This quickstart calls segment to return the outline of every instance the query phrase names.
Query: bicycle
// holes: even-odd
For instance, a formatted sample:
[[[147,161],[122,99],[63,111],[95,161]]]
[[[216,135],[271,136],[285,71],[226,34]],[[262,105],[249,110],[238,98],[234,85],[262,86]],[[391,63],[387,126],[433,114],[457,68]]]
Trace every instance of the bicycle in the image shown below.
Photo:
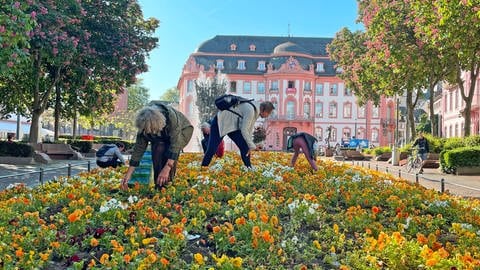
[[[411,156],[410,154],[407,159],[406,170],[410,173],[413,169],[416,173],[422,167],[423,159],[422,161],[421,155],[418,148],[414,148],[416,149],[412,149],[412,151]]]

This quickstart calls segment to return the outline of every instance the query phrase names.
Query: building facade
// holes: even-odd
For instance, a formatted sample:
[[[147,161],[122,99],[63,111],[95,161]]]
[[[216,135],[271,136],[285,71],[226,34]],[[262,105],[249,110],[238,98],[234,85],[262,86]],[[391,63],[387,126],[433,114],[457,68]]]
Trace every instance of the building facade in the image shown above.
[[[448,138],[455,137],[464,137],[464,126],[465,120],[464,118],[465,102],[462,97],[460,90],[458,86],[452,87],[443,87],[435,94],[434,111],[438,116],[439,121],[438,134],[442,137]],[[476,135],[480,134],[480,78],[478,78],[476,82],[475,89],[472,101],[471,112],[471,118],[470,135]],[[470,88],[470,76],[469,72],[462,72],[462,78],[464,82],[464,91],[468,91]]]
[[[321,141],[332,146],[354,137],[361,139],[367,139],[375,146],[392,144],[394,140],[395,120],[395,99],[382,98],[377,107],[369,101],[363,106],[358,106],[356,98],[337,75],[341,70],[336,67],[327,54],[326,47],[333,40],[329,38],[279,37],[254,36],[217,36],[204,42],[187,60],[177,86],[180,91],[180,100],[179,109],[189,117],[195,126],[195,135],[185,151],[199,151],[201,138],[198,120],[198,110],[195,105],[196,94],[194,81],[203,76],[211,78],[220,72],[228,78],[227,92],[260,101],[271,101],[277,110],[265,121],[259,120],[258,125],[263,125],[267,130],[267,138],[264,145],[267,150],[285,150],[288,136],[298,132],[307,132],[315,136]],[[229,144],[227,139],[227,150]]]

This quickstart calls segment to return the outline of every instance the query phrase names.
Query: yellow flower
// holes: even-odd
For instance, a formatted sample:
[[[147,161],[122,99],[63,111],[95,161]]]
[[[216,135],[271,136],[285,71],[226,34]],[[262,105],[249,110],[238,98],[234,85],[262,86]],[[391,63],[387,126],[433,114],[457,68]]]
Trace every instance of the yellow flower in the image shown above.
[[[249,219],[251,220],[255,220],[257,219],[257,215],[253,210],[249,212],[248,215]]]
[[[337,234],[339,233],[339,227],[336,223],[333,225],[333,229],[336,235]]]
[[[321,249],[321,245],[318,240],[314,240],[313,243],[314,247],[318,249]]]
[[[161,222],[161,225],[164,226],[168,226],[170,224],[170,220],[167,218],[163,218]]]
[[[205,262],[202,254],[198,253],[196,253],[195,255],[194,253],[194,258],[196,263],[200,265],[203,265]]]
[[[233,258],[231,261],[231,262],[233,265],[234,266],[240,268],[242,265],[243,261],[241,257],[235,257],[237,258]]]

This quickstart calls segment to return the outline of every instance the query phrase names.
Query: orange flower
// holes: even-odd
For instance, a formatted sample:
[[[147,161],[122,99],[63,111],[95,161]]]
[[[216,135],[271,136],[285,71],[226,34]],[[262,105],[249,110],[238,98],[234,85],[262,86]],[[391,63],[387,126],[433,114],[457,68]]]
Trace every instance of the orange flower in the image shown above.
[[[53,242],[49,245],[52,246],[54,248],[59,248],[60,247],[60,243],[58,242]]]
[[[273,243],[274,239],[270,234],[271,233],[267,230],[262,232],[262,237],[264,241],[269,243]]]
[[[380,212],[380,208],[376,206],[374,206],[372,207],[372,211],[374,214],[378,214]]]
[[[260,229],[258,226],[254,226],[252,229],[252,233],[254,237],[258,236],[259,235],[261,230]]]
[[[125,254],[123,257],[125,263],[128,264],[129,264],[132,258],[131,257],[129,254]]]
[[[91,259],[89,264],[88,265],[89,268],[93,268],[96,264],[95,260],[93,259]]]
[[[100,257],[100,263],[104,265],[108,262],[109,258],[109,254],[105,253]]]
[[[246,219],[243,217],[239,217],[241,218],[237,218],[235,222],[237,225],[245,225],[246,223]]]
[[[214,226],[216,227],[213,227],[213,232],[216,233],[220,232],[221,230],[222,229],[218,226]]]
[[[76,209],[75,211],[68,216],[68,220],[72,223],[79,220],[83,214],[83,211],[79,209]]]
[[[161,263],[165,266],[169,265],[169,261],[165,258],[162,257],[160,260]]]
[[[98,246],[99,242],[96,238],[92,238],[90,241],[90,245],[93,247],[94,247]]]
[[[417,233],[417,241],[421,244],[426,244],[428,243],[428,239],[425,237],[426,236],[420,233]]]
[[[20,258],[24,256],[24,253],[21,247],[19,250],[18,248],[15,252],[16,257],[19,257]]]
[[[229,239],[229,243],[232,244],[233,244],[237,241],[236,240],[235,236],[231,236]]]
[[[261,214],[260,218],[263,223],[268,223],[269,218],[268,215],[264,214]]]

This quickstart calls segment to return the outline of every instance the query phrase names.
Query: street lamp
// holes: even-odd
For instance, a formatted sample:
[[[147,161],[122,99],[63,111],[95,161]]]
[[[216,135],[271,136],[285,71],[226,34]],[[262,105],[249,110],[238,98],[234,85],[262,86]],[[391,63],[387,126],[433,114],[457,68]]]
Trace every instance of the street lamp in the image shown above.
[[[394,142],[392,150],[392,165],[394,166],[398,166],[399,164],[399,153],[398,149],[399,147],[398,143],[399,133],[398,135],[399,130],[398,126],[399,122],[399,99],[397,96],[396,101],[396,121],[394,137]]]

